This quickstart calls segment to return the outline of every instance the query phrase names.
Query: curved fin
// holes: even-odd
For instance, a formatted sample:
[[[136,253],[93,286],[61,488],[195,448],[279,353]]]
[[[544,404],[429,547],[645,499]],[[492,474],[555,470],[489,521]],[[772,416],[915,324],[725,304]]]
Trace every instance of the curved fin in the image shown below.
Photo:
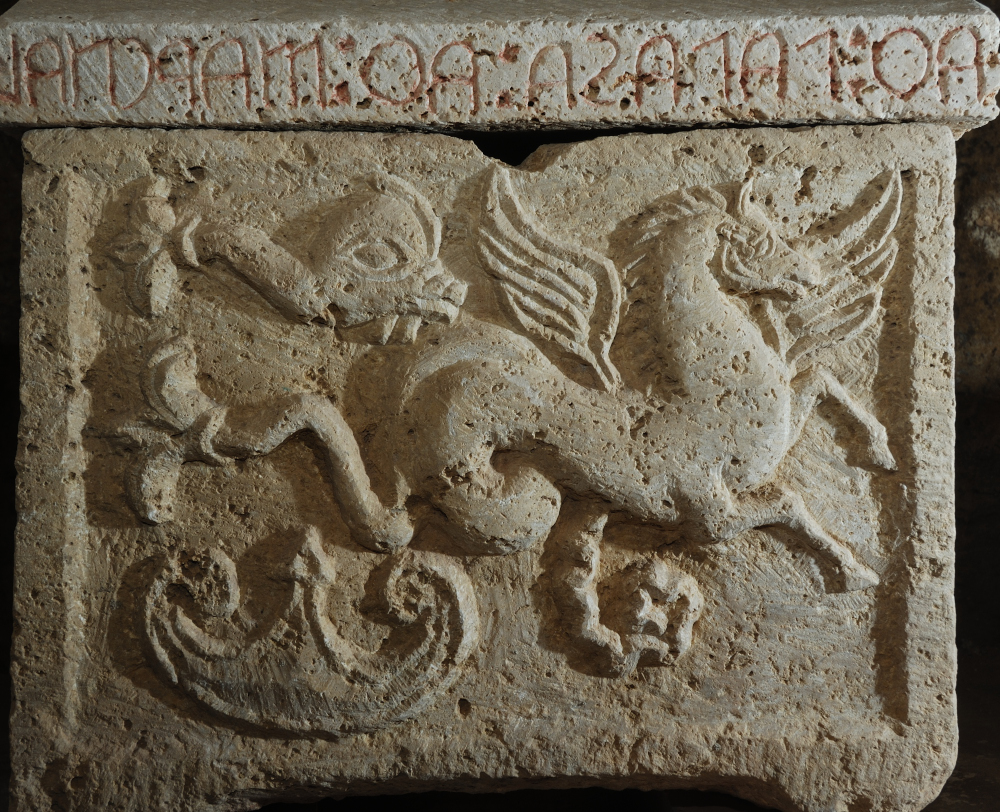
[[[286,577],[292,584],[286,605],[270,620],[248,630],[244,619],[256,616],[241,596],[237,566],[219,546],[200,552],[182,551],[164,560],[145,597],[144,629],[160,672],[180,690],[225,717],[258,730],[295,736],[338,738],[346,734],[375,731],[417,715],[428,707],[461,675],[463,666],[478,644],[478,611],[472,585],[462,566],[439,554],[411,551],[383,559],[370,573],[361,610],[389,630],[374,652],[346,638],[345,630],[353,627],[332,615],[331,591],[337,578],[335,560],[325,551],[317,528],[303,530],[300,549]]]
[[[149,357],[145,374],[141,381],[141,388],[147,400],[162,420],[172,427],[182,431],[192,427],[200,416],[217,405],[211,398],[200,391],[196,378],[197,366],[194,350],[187,337],[179,337],[159,345]]]

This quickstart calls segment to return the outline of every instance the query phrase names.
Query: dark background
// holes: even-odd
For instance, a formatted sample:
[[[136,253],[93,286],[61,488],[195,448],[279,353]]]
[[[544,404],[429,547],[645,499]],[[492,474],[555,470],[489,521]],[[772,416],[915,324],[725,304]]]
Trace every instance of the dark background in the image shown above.
[[[997,596],[1000,574],[1000,391],[998,387],[1000,356],[1000,260],[989,255],[964,227],[970,207],[985,199],[1000,199],[1000,121],[964,136],[958,143],[957,328],[959,335],[993,336],[997,352],[990,358],[964,358],[961,341],[958,348],[957,505],[957,580],[960,748],[957,768],[939,798],[928,807],[929,812],[992,812],[1000,809],[1000,605]],[[14,559],[14,460],[17,440],[19,367],[18,354],[20,211],[19,185],[22,159],[17,134],[0,133],[0,462],[0,522],[0,539],[6,539],[0,552],[0,635],[9,640],[13,625],[11,606]],[[730,796],[692,791],[614,791],[595,788],[574,790],[529,790],[503,794],[432,793],[329,800],[310,805],[276,804],[266,807],[269,812],[323,810],[343,812],[377,812],[404,804],[408,812],[457,812],[471,807],[480,812],[499,812],[508,809],[585,812],[623,807],[639,812],[763,812],[762,808]],[[558,133],[486,134],[473,138],[486,154],[517,165],[543,142],[585,140],[592,132],[564,131]],[[11,741],[5,730],[0,749],[3,783],[7,781]],[[0,667],[0,696],[10,696],[9,658]],[[983,305],[996,316],[983,324]],[[0,13],[14,3],[0,0]],[[1000,0],[988,4],[998,10]]]

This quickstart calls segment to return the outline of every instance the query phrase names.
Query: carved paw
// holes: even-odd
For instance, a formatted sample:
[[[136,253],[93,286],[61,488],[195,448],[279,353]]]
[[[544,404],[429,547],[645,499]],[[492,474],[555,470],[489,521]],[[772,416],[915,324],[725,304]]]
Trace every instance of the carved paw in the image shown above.
[[[670,564],[659,559],[629,568],[614,587],[614,596],[601,616],[621,635],[624,651],[638,663],[645,662],[652,665],[670,665],[691,647],[693,628],[703,609],[703,596],[694,578]]]
[[[169,443],[161,442],[140,451],[140,460],[125,475],[125,492],[130,506],[143,523],[154,525],[165,523],[173,519],[173,507],[182,464],[183,460]]]

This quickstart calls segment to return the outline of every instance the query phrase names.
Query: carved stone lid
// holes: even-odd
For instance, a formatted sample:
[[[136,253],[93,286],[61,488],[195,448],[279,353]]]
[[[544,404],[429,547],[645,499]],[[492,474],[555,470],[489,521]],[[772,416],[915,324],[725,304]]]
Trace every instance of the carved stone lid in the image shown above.
[[[23,0],[0,19],[0,124],[271,128],[344,127],[452,129],[507,129],[547,127],[618,127],[912,121],[944,122],[959,131],[982,125],[997,116],[996,94],[1000,84],[998,18],[972,0],[923,0],[917,3],[836,2],[817,5],[800,0],[770,2],[764,11],[727,1],[598,3],[593,0],[493,3],[444,0],[279,0],[238,0],[196,8],[187,0],[165,0],[142,6],[123,0]]]

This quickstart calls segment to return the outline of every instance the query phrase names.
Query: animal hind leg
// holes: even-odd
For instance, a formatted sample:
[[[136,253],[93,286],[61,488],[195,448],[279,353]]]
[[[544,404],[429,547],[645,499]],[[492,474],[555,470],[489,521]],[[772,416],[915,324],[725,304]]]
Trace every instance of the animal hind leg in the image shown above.
[[[711,534],[718,541],[729,540],[749,530],[769,526],[783,526],[794,532],[802,543],[832,566],[836,574],[837,591],[855,591],[879,584],[879,575],[858,561],[845,545],[826,532],[808,509],[800,496],[779,486],[766,493],[748,494],[738,498],[733,504],[727,516],[712,523]]]
[[[505,555],[529,548],[545,539],[558,519],[562,501],[559,491],[548,478],[532,465],[521,460],[505,461],[497,459],[467,470],[462,474],[451,472],[452,484],[432,500],[451,520],[455,537],[467,552],[474,554]]]
[[[839,405],[862,431],[866,440],[865,451],[867,458],[874,464],[887,470],[896,470],[897,464],[889,448],[886,429],[874,415],[857,401],[835,376],[822,366],[813,366],[798,375],[790,382],[794,392],[792,426],[788,447],[793,446],[798,439],[807,421],[820,401],[831,400]]]

